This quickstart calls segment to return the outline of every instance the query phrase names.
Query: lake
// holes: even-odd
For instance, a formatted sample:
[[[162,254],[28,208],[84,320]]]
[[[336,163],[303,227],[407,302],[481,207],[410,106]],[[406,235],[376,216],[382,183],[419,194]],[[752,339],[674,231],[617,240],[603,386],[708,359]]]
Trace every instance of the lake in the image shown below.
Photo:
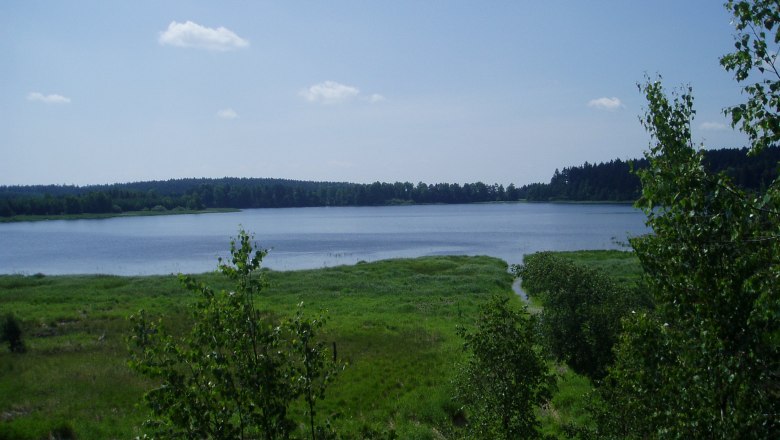
[[[520,263],[524,254],[545,250],[621,249],[629,237],[647,233],[644,214],[629,205],[600,204],[506,203],[502,204],[426,205],[374,207],[342,207],[255,209],[232,213],[135,217],[88,220],[64,220],[0,224],[0,273],[84,274],[89,273],[136,275],[204,272],[216,269],[217,257],[229,255],[229,240],[236,235],[240,226],[254,234],[259,246],[270,249],[263,266],[278,270],[307,269],[392,258],[438,255],[488,255],[498,257],[510,263]]]

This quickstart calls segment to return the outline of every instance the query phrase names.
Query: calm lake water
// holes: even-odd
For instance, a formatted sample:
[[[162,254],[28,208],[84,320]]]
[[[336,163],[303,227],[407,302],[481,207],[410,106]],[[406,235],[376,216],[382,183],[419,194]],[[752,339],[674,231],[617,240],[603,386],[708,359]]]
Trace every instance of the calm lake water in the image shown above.
[[[488,255],[501,258],[510,263],[520,263],[524,254],[545,250],[619,249],[628,237],[646,233],[644,214],[629,205],[515,203],[511,204],[429,205],[419,206],[259,209],[233,213],[13,223],[0,224],[0,273],[82,274],[87,273],[130,275],[204,272],[216,269],[217,257],[229,255],[229,239],[236,235],[240,226],[254,233],[257,243],[270,251],[263,266],[278,270],[315,268],[391,258],[437,255]]]

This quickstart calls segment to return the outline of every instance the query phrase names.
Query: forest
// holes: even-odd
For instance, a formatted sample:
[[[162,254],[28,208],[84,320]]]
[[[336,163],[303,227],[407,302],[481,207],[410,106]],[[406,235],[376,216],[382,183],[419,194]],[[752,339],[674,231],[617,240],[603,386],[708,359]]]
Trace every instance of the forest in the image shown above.
[[[518,191],[512,184],[507,188],[497,184],[487,185],[480,182],[465,185],[443,183],[432,185],[421,183],[414,185],[408,182],[362,184],[338,182],[317,182],[277,179],[253,178],[222,178],[218,179],[183,179],[83,187],[69,186],[52,186],[0,187],[0,217],[19,215],[47,215],[93,213],[118,213],[132,211],[155,210],[161,211],[179,208],[198,210],[210,208],[233,208],[238,209],[327,206],[370,206],[415,203],[468,203],[518,200]]]
[[[639,176],[631,170],[642,170],[647,168],[648,162],[645,158],[631,161],[614,160],[604,163],[592,164],[586,163],[580,166],[566,167],[561,170],[556,170],[549,183],[536,183],[523,186],[517,191],[521,199],[532,201],[633,201],[638,199],[641,193],[641,184]],[[750,191],[762,191],[777,177],[777,165],[780,160],[780,147],[771,147],[753,155],[748,155],[748,148],[707,150],[703,150],[703,163],[707,170],[714,174],[724,172],[735,185]]]
[[[617,159],[609,162],[568,167],[555,171],[549,183],[536,183],[523,186],[477,183],[439,183],[433,184],[404,182],[363,184],[340,182],[318,182],[264,178],[177,179],[79,187],[70,185],[22,186],[0,186],[0,217],[8,218],[19,215],[50,215],[103,214],[144,211],[199,210],[214,208],[230,208],[237,209],[326,206],[375,206],[399,204],[441,204],[518,201],[614,201],[627,202],[637,200],[641,191],[639,177],[632,171],[647,168],[647,160],[624,161]],[[770,147],[754,155],[747,155],[747,149],[704,150],[704,164],[712,173],[725,172],[737,186],[753,191],[763,190],[777,175],[777,164],[780,159],[780,147]]]

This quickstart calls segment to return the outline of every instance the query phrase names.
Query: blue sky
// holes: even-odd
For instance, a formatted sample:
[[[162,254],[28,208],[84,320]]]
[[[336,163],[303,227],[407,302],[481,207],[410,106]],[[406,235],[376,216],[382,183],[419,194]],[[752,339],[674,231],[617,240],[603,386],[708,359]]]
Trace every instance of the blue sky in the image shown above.
[[[718,65],[718,58],[734,47],[729,15],[718,0],[664,1],[326,1],[231,2],[183,1],[9,1],[0,2],[0,184],[92,184],[190,177],[260,177],[359,182],[388,181],[527,183],[549,180],[555,168],[593,162],[640,157],[650,140],[638,122],[644,104],[636,85],[647,75],[661,74],[668,88],[690,83],[696,98],[695,138],[711,148],[743,146],[744,137],[730,129],[721,109],[742,101],[738,84]]]

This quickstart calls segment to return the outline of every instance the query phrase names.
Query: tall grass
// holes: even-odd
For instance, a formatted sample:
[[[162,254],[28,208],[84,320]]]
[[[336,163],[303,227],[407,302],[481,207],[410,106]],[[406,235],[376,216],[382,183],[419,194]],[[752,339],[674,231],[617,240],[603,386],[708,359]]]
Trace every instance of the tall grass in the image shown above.
[[[259,305],[275,315],[291,314],[300,301],[313,313],[325,308],[330,318],[323,337],[330,344],[335,343],[339,358],[350,364],[322,402],[322,414],[328,415],[337,431],[353,437],[394,432],[401,438],[430,438],[452,429],[451,417],[457,410],[450,400],[453,365],[462,358],[461,342],[454,331],[459,324],[469,325],[476,315],[477,306],[492,294],[511,295],[511,277],[504,262],[490,257],[435,257],[381,262],[298,272],[266,272],[270,285],[259,300]],[[172,332],[183,332],[191,323],[188,306],[193,299],[172,276],[128,277],[102,276],[0,276],[0,312],[12,312],[21,320],[28,353],[20,355],[10,353],[6,347],[0,348],[0,438],[47,438],[53,431],[70,429],[79,438],[126,438],[138,435],[146,412],[140,405],[143,393],[154,385],[132,373],[126,366],[125,338],[130,331],[126,317],[143,307],[151,315],[158,315]],[[195,278],[217,287],[229,288],[215,274],[201,274]]]
[[[323,400],[321,410],[345,438],[382,438],[393,431],[401,439],[452,438],[458,434],[463,415],[451,397],[454,367],[463,357],[462,342],[455,332],[457,325],[473,325],[479,305],[493,294],[511,296],[511,279],[505,262],[491,257],[426,257],[293,272],[266,272],[270,285],[259,300],[260,306],[279,316],[292,313],[301,300],[308,311],[328,310],[329,319],[323,338],[330,344],[335,342],[339,359],[350,364]],[[0,276],[0,315],[11,312],[21,321],[27,354],[12,354],[5,345],[0,348],[0,439],[45,439],[54,433],[86,439],[131,438],[143,433],[140,427],[147,413],[141,405],[143,393],[155,385],[128,370],[125,339],[131,329],[127,317],[141,308],[161,318],[171,332],[182,332],[192,324],[188,307],[194,297],[182,289],[174,276],[121,277],[111,276]],[[539,411],[547,433],[561,435],[561,425],[568,422],[587,423],[582,396],[592,388],[588,381],[564,368],[552,366],[560,373],[559,390],[549,406]],[[600,265],[628,282],[638,279],[638,265],[629,253],[564,253],[589,265]],[[200,274],[196,278],[218,288],[229,288],[216,274]]]

